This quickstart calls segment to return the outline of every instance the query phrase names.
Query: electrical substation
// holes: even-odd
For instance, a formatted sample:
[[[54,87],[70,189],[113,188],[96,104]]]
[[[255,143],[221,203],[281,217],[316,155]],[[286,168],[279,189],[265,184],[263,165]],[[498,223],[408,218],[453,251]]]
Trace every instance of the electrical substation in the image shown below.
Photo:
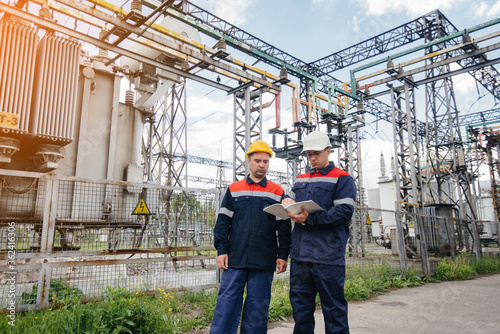
[[[329,134],[338,166],[352,175],[359,189],[348,248],[348,263],[359,263],[377,248],[390,254],[402,271],[414,265],[430,276],[436,259],[446,255],[454,259],[460,252],[480,256],[487,251],[498,251],[500,207],[500,108],[471,113],[457,108],[453,77],[467,73],[497,104],[500,97],[500,75],[495,66],[500,60],[500,17],[472,27],[455,27],[439,9],[330,55],[317,54],[306,62],[265,42],[266,36],[256,37],[186,0],[103,1],[99,0],[19,0],[0,2],[0,283],[0,304],[7,312],[7,279],[15,275],[17,311],[50,307],[50,283],[62,279],[81,290],[87,300],[99,297],[107,286],[139,287],[146,294],[163,287],[175,291],[217,287],[217,277],[212,232],[219,204],[228,182],[241,179],[248,173],[245,153],[251,142],[269,135],[273,152],[287,167],[267,175],[288,190],[293,184],[295,176],[307,169],[307,158],[301,153],[303,137],[316,129]],[[185,98],[191,82],[224,92],[233,102],[231,127],[217,130],[233,134],[233,160],[224,162],[213,156],[192,156],[187,149],[187,139],[198,134],[188,132],[187,122],[197,110],[189,110]],[[393,147],[392,157],[381,156],[380,164],[369,168],[380,170],[377,190],[364,188],[362,140],[368,123],[386,124]],[[190,164],[210,166],[219,170],[217,179],[191,174]],[[263,127],[264,114],[275,118],[275,127]],[[223,177],[225,169],[231,171],[232,181]],[[282,108],[285,103],[290,105],[285,119]],[[203,181],[207,187],[190,187]]]

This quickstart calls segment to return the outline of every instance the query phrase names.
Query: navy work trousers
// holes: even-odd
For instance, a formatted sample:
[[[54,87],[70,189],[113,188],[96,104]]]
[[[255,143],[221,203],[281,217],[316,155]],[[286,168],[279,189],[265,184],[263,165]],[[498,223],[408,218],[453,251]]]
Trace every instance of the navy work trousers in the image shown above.
[[[293,310],[293,316],[295,323],[294,334],[314,334],[315,320],[314,321],[315,303],[316,296],[319,292],[325,325],[325,333],[330,334],[338,333],[345,334],[349,333],[347,310],[348,306],[344,295],[345,267],[341,266],[320,264],[315,263],[291,260],[290,285],[290,300]]]
[[[242,308],[244,288],[247,284],[247,293],[241,319],[240,334],[261,333],[267,333],[268,316],[268,312],[271,295],[271,288],[274,271],[255,270],[247,269],[230,269],[224,270],[221,282],[210,333],[213,334],[233,334],[237,333],[238,326]]]

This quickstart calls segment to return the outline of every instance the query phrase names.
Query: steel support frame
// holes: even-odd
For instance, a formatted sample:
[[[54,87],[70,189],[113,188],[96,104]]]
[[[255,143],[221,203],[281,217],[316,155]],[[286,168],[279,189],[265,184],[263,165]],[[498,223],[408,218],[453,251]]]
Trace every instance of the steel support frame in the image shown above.
[[[496,217],[499,222],[500,220],[500,142],[498,141],[494,144],[488,144],[488,164],[490,168],[491,180],[491,184],[492,194],[495,212]],[[496,152],[496,157],[494,153],[494,152]]]
[[[318,77],[319,90],[326,94],[328,85],[333,82],[339,84],[338,80],[331,76],[333,72],[353,65],[360,62],[380,55],[409,44],[413,43],[439,31],[446,35],[458,32],[457,28],[437,9],[407,23],[359,43],[310,63],[306,63],[240,29],[202,9],[186,1],[183,7],[185,14],[227,36],[241,42],[241,50],[248,53],[252,49],[258,50],[264,55],[270,56],[293,66],[304,70]],[[493,94],[498,97],[500,89],[495,83],[499,81],[499,73],[490,66],[484,69],[476,70],[471,74]],[[479,59],[470,59],[466,62],[479,62]],[[456,54],[466,52],[459,49]],[[264,61],[268,62],[265,56],[260,58]],[[275,62],[270,64],[276,66]]]
[[[364,190],[361,177],[362,169],[360,157],[361,153],[359,130],[358,126],[347,125],[345,136],[340,134],[338,135],[346,140],[341,141],[341,145],[338,150],[339,167],[349,173],[353,178],[357,187],[357,195],[356,202],[359,206],[363,206],[364,203],[360,200],[363,196]],[[364,244],[364,239],[365,235],[364,226],[366,222],[366,215],[367,211],[357,207],[351,220],[349,227],[350,232],[349,245],[349,254],[351,254],[358,258],[360,251],[363,257],[365,255]]]
[[[287,169],[286,172],[286,188],[288,188],[284,191],[291,190],[294,184],[296,176],[299,174],[300,168],[300,162],[302,161],[297,158],[293,158],[295,159],[287,159],[286,162]]]
[[[300,108],[299,115],[300,119],[294,124],[295,130],[292,132],[296,134],[296,139],[292,141],[298,144],[289,150],[297,151],[293,154],[286,154],[286,177],[284,187],[285,191],[291,190],[295,182],[295,179],[298,174],[305,171],[308,166],[308,160],[302,155],[298,153],[297,148],[302,149],[302,138],[308,134],[316,125],[313,126],[309,121],[308,112],[307,108],[299,103],[298,106]],[[300,81],[299,96],[300,99],[307,100],[307,97],[310,93],[311,88],[310,81],[302,77]],[[288,151],[288,142],[290,134],[292,133],[284,131],[284,146],[283,150]],[[276,134],[273,134],[274,139]]]
[[[246,157],[246,153],[251,143],[256,140],[262,139],[262,90],[252,90],[250,85],[242,88],[234,93],[234,109],[233,122],[234,126],[233,155],[233,181],[244,179],[249,172],[249,168]]]
[[[476,257],[480,257],[481,252],[479,236],[476,223],[469,223],[469,219],[477,219],[477,211],[472,196],[471,189],[472,175],[467,171],[465,159],[465,152],[460,131],[459,114],[455,98],[451,77],[443,76],[442,80],[435,80],[425,85],[426,113],[427,164],[434,172],[428,174],[427,181],[432,201],[437,204],[454,204],[459,210],[459,224],[464,224],[471,227],[475,248]],[[432,78],[450,72],[450,65],[445,65],[438,67],[430,67],[426,74],[426,78]],[[446,29],[433,29],[431,33],[425,36],[426,42],[443,37]],[[444,191],[444,182],[453,180],[456,187],[456,191]],[[444,44],[426,48],[426,55],[448,46]],[[444,25],[440,16],[436,15],[434,22],[430,21],[426,23],[439,26]],[[443,60],[444,56],[428,58],[427,62],[433,63]],[[435,179],[437,186],[435,192],[429,184]]]
[[[488,138],[488,142],[486,148],[489,169],[490,173],[491,191],[497,226],[497,234],[499,245],[500,243],[500,135],[494,136],[492,133],[492,136]]]
[[[187,169],[186,165],[187,159],[187,122],[185,87],[185,80],[174,84],[169,90],[154,106],[154,114],[148,120],[145,125],[145,136],[143,136],[143,148],[142,153],[145,166],[145,171],[147,180],[172,186],[187,186],[187,184],[182,185],[182,179],[187,179]]]
[[[161,185],[188,187],[187,162],[187,120],[185,87],[187,79],[183,79],[179,82],[175,82],[152,108],[153,114],[146,120],[143,131],[142,160],[144,165],[145,180]],[[162,220],[163,228],[161,229],[165,246],[170,246],[172,242],[177,242],[169,234],[170,225],[176,222],[171,222],[167,214],[170,210],[172,191],[163,191],[163,204],[158,210],[157,220]],[[149,216],[146,216],[144,231],[149,223]],[[143,197],[147,197],[147,192],[144,188]],[[146,91],[141,93],[148,94]]]
[[[422,204],[419,156],[419,141],[415,105],[414,88],[407,79],[403,90],[397,90],[391,87],[391,102],[393,110],[393,131],[394,153],[397,172],[395,176],[396,194],[396,225],[398,236],[398,250],[402,274],[405,275],[407,250],[417,256],[416,251],[421,255],[423,273],[427,277],[430,273],[425,235],[421,218]],[[410,225],[414,226],[417,245],[417,250],[410,249]]]

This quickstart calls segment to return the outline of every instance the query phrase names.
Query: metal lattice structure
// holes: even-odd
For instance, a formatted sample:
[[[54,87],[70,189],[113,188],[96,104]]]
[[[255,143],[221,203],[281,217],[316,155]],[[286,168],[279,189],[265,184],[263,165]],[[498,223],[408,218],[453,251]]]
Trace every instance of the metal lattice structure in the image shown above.
[[[409,237],[408,233],[410,225],[414,225],[416,236],[419,241],[420,250],[424,266],[424,273],[429,274],[427,255],[427,249],[426,242],[421,220],[417,214],[421,212],[422,196],[422,188],[420,175],[419,156],[419,147],[420,140],[417,132],[414,88],[408,80],[404,85],[404,89],[400,91],[391,88],[391,93],[393,109],[393,116],[394,152],[396,159],[396,164],[397,172],[395,176],[396,186],[396,211],[400,213],[396,215],[399,255],[402,268],[404,263],[407,252],[413,252],[415,255],[416,249],[409,248]]]
[[[493,203],[496,216],[497,220],[500,221],[500,138],[499,133],[495,132],[490,134],[487,138],[487,143],[486,147],[487,151],[488,162],[490,173],[491,184]]]
[[[434,202],[439,204],[452,202],[460,208],[460,219],[470,218],[477,219],[476,213],[470,189],[472,181],[469,173],[465,169],[465,157],[457,109],[453,84],[450,77],[445,75],[451,71],[449,65],[432,67],[426,74],[426,78],[445,76],[442,79],[426,83],[426,122],[427,126],[426,141],[427,151],[429,155],[427,162],[430,166],[436,166],[432,177],[427,178],[428,183],[433,180],[437,182],[437,194],[433,194],[432,188],[429,187]],[[437,29],[425,36],[427,42],[444,37],[447,27],[442,21],[442,17],[437,15],[429,23],[443,28]],[[444,180],[449,176],[453,177],[458,188],[458,200],[451,197],[452,193],[443,189],[442,185]],[[426,49],[426,54],[431,54],[447,47],[447,44],[439,44]],[[427,61],[432,64],[444,59],[444,55],[435,57],[430,57]],[[475,253],[480,256],[479,234],[475,240]],[[440,167],[445,166],[443,171]]]
[[[235,153],[233,155],[233,181],[244,179],[249,172],[249,167],[246,163],[246,153],[251,143],[258,139],[262,139],[262,95],[260,91],[255,92],[251,90],[249,84],[245,87],[241,87],[238,91],[234,93],[234,114],[233,118],[234,130],[234,134],[233,149]]]
[[[182,178],[185,178],[187,174],[187,131],[186,127],[187,117],[185,97],[185,82],[173,84],[171,88],[162,97],[156,104],[156,111],[149,117],[143,140],[143,158],[147,180],[153,180],[161,184],[165,184],[175,186],[188,186],[182,183]]]

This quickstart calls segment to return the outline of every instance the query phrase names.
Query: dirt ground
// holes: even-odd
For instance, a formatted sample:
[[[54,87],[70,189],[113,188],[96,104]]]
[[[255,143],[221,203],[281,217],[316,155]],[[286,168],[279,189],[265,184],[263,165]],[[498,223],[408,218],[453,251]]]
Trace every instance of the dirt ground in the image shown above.
[[[208,334],[210,330],[209,326],[208,328],[196,330],[192,330],[187,332],[182,333],[184,334]]]

